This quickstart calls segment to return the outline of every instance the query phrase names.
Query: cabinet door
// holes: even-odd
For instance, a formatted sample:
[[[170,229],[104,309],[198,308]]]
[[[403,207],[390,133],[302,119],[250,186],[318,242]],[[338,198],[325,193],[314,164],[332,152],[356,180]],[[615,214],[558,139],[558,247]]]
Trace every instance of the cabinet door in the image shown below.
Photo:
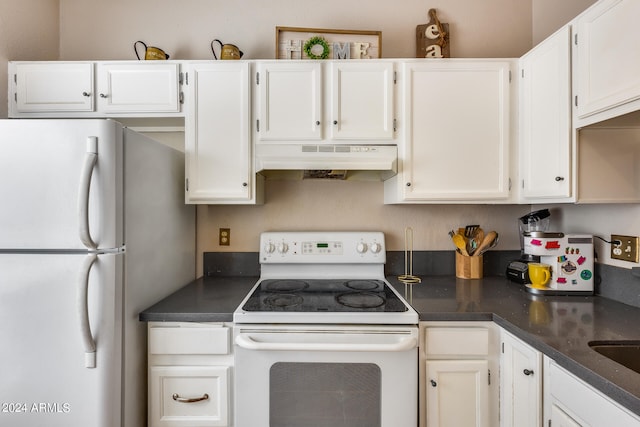
[[[142,62],[122,64],[110,63],[99,63],[97,67],[97,74],[98,110],[107,113],[128,113],[133,112],[140,113],[179,112],[180,108],[179,95],[179,64],[175,63],[155,62]]]
[[[404,115],[406,122],[406,143],[403,157],[404,179],[403,187],[404,199],[409,201],[424,200],[497,200],[509,198],[509,63],[492,61],[455,61],[439,60],[434,62],[406,63],[404,69]]]
[[[570,95],[570,46],[571,28],[566,26],[536,47],[521,59],[520,142],[521,194],[526,199],[560,199],[570,197],[571,100]]]
[[[256,82],[259,98],[257,130],[258,139],[262,141],[285,141],[318,140],[322,139],[322,69],[320,63],[306,62],[292,62],[288,61],[279,63],[261,63],[258,67]]]
[[[488,360],[441,360],[441,361],[426,361],[426,401],[427,423],[429,427],[489,426],[489,407]]]
[[[44,112],[93,112],[93,64],[82,62],[62,62],[36,63],[21,63],[15,64],[14,82],[16,86],[14,100],[16,112],[27,112],[31,113]]]
[[[502,342],[503,348],[501,374],[502,372],[501,382],[502,381],[500,402],[501,403],[503,427],[540,427],[542,417],[542,357],[541,353],[518,339],[509,334],[504,333]]]
[[[577,114],[581,118],[640,98],[640,50],[637,43],[640,38],[640,27],[637,22],[640,15],[640,2],[636,0],[602,0],[577,18],[577,79]]]
[[[226,366],[151,366],[149,376],[149,409],[150,426],[157,427],[171,427],[226,426],[230,425],[229,418],[229,375],[230,367]]]
[[[194,64],[189,71],[189,99],[185,140],[187,185],[186,192],[187,203],[239,203],[251,201],[253,188],[249,128],[250,107],[249,62],[222,61],[218,63]]]
[[[356,63],[341,61],[331,63],[332,90],[331,113],[331,138],[335,140],[371,139],[376,140],[392,140],[394,136],[394,66],[392,62],[360,62]]]
[[[551,404],[551,412],[550,425],[553,427],[582,427],[581,424],[576,421],[572,418],[558,406],[555,404]]]

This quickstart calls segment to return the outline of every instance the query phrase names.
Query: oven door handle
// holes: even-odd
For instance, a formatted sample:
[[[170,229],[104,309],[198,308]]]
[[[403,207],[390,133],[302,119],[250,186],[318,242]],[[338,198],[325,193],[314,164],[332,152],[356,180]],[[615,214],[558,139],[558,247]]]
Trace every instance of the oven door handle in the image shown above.
[[[343,352],[347,351],[368,352],[397,352],[411,350],[417,347],[417,339],[414,337],[405,338],[397,342],[384,344],[325,343],[319,343],[301,342],[297,343],[277,342],[261,342],[254,340],[251,336],[240,334],[235,339],[236,344],[240,347],[247,350],[274,351],[338,351]]]

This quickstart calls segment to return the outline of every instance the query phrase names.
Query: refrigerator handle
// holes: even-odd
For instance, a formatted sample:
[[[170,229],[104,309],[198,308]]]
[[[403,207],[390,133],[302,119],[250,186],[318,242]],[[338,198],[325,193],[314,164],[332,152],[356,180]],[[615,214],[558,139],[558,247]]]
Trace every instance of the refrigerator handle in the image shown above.
[[[95,166],[97,162],[97,137],[92,136],[87,138],[87,148],[81,173],[78,195],[78,207],[79,233],[80,239],[85,246],[89,249],[97,249],[97,245],[93,240],[90,233],[89,224],[89,201],[91,180]]]
[[[82,339],[85,350],[85,368],[96,368],[96,345],[92,333],[89,319],[88,296],[89,276],[93,265],[97,259],[97,254],[88,254],[82,265],[77,282],[77,307],[79,316]]]

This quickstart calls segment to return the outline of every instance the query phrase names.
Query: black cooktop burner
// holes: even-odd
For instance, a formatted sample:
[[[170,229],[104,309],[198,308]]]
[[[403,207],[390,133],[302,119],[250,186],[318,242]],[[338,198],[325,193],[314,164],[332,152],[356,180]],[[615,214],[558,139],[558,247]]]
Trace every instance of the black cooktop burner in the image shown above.
[[[381,280],[349,280],[327,279],[299,280],[291,279],[270,279],[261,281],[247,300],[242,309],[246,311],[257,312],[398,312],[404,312],[408,310],[402,300]]]
[[[382,306],[385,302],[385,299],[381,296],[377,294],[363,291],[364,292],[352,292],[341,294],[335,297],[338,303],[347,307],[358,308],[374,308]]]

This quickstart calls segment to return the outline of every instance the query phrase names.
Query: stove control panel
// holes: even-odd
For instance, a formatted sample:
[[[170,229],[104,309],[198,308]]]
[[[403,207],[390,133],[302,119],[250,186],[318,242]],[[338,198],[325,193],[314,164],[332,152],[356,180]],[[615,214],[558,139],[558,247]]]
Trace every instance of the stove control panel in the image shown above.
[[[386,257],[384,234],[380,232],[266,232],[261,234],[260,251],[260,263],[309,263],[313,264],[372,263],[385,263]]]

